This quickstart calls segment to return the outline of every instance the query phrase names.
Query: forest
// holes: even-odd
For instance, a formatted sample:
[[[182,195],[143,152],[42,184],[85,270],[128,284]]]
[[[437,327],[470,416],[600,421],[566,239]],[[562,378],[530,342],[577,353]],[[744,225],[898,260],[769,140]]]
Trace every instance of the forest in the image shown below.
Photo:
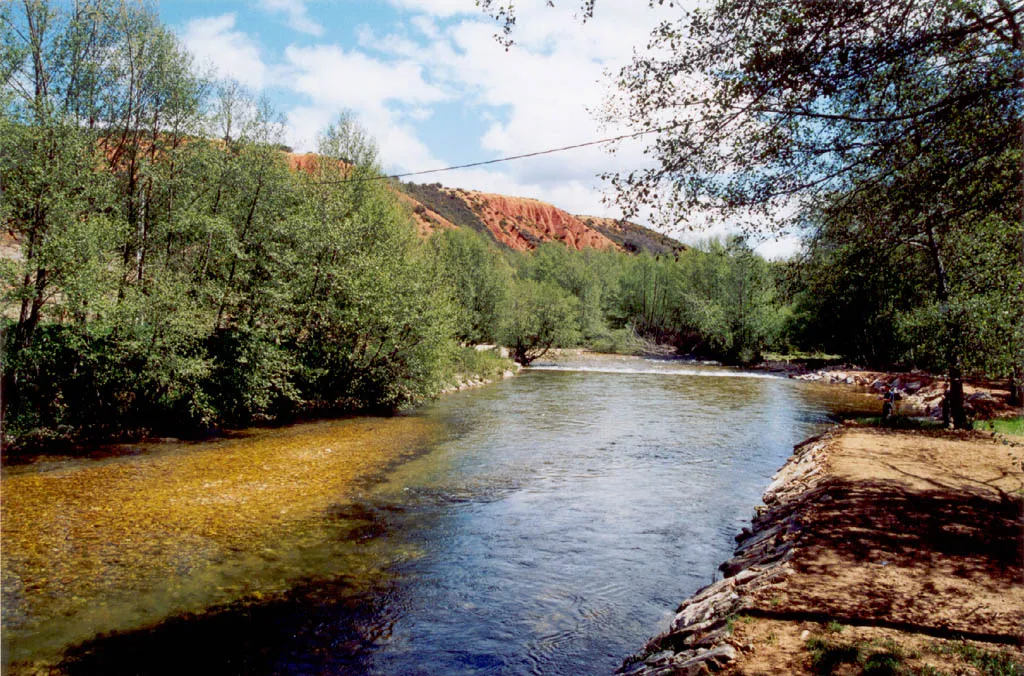
[[[450,382],[471,344],[502,343],[524,364],[553,347],[586,346],[598,351],[635,352],[653,344],[670,346],[678,354],[750,366],[768,350],[828,352],[865,365],[942,370],[949,367],[948,334],[956,322],[956,367],[966,375],[1020,379],[1020,230],[1010,210],[981,208],[964,216],[984,225],[980,236],[948,234],[942,245],[950,254],[946,297],[935,298],[929,275],[929,250],[898,237],[882,247],[867,224],[824,206],[801,217],[817,220],[805,256],[787,262],[766,261],[740,235],[661,255],[586,250],[578,252],[550,242],[524,254],[503,250],[479,232],[461,228],[420,239],[392,181],[385,180],[373,139],[348,115],[321,131],[314,162],[297,164],[283,146],[284,119],[269,105],[238,84],[205,77],[173,34],[147,6],[110,0],[74,4],[8,3],[0,7],[0,219],[16,254],[0,258],[3,344],[3,444],[13,448],[158,435],[191,436],[254,423],[356,411],[389,412],[428,400]],[[992,180],[1012,183],[1019,150],[1012,147],[991,161]],[[857,214],[885,214],[880,203],[893,195],[865,189]]]

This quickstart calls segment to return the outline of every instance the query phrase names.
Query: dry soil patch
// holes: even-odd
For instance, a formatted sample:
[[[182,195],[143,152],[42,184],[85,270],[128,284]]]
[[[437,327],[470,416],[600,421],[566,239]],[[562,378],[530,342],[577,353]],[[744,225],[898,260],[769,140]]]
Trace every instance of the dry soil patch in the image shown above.
[[[1024,449],[981,433],[923,433],[849,427],[835,437],[828,449],[826,491],[816,493],[800,506],[800,531],[791,563],[797,572],[782,584],[758,590],[751,596],[753,618],[737,621],[734,642],[744,651],[734,673],[812,673],[807,639],[830,621],[851,626],[846,641],[889,641],[904,647],[904,661],[914,674],[934,667],[941,673],[978,673],[959,656],[924,648],[966,637],[997,650],[1019,651],[1024,637],[1024,473],[1021,465]],[[834,673],[860,673],[858,666],[839,666]]]

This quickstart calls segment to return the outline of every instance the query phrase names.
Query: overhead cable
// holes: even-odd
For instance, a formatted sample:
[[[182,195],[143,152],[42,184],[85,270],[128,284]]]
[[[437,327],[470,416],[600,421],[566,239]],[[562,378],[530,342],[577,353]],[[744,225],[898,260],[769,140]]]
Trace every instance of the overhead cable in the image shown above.
[[[675,128],[679,124],[675,124],[665,127],[652,129],[566,146],[465,164],[389,175],[380,175],[350,178],[317,182],[321,184],[336,184],[383,180],[397,179],[482,166],[545,155],[597,145],[610,143],[631,138],[635,138],[646,134],[663,132]]]

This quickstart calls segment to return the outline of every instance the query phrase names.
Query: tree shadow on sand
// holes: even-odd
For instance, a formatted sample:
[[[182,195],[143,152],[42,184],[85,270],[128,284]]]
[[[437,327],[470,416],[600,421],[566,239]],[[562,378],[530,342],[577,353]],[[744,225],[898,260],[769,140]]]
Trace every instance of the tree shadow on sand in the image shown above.
[[[805,496],[810,502],[801,512],[795,568],[802,574],[792,577],[781,594],[758,598],[753,614],[784,619],[823,621],[835,619],[848,624],[889,627],[944,637],[964,637],[1006,643],[1020,643],[1024,613],[1020,589],[1024,578],[1024,501],[1019,494],[1005,492],[994,485],[996,480],[952,487],[890,467],[915,481],[906,483],[898,480],[844,480],[835,478]]]

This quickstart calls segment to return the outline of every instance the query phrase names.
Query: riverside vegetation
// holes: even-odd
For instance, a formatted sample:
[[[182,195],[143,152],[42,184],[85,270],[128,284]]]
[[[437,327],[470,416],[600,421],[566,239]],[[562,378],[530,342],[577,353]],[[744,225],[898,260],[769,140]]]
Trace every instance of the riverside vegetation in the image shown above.
[[[4,434],[7,448],[146,434],[203,434],[225,425],[242,425],[308,413],[395,409],[417,403],[443,389],[459,366],[483,363],[460,353],[459,343],[503,342],[525,363],[552,346],[588,345],[619,350],[635,332],[660,338],[685,335],[688,347],[739,354],[768,343],[778,333],[769,320],[777,315],[770,266],[738,241],[667,259],[595,252],[575,253],[552,243],[528,254],[507,252],[469,231],[452,231],[421,242],[407,212],[381,174],[373,141],[347,116],[322,132],[315,161],[294,170],[281,146],[283,120],[265,103],[231,82],[212,82],[201,75],[174,35],[144,6],[110,0],[68,6],[48,3],[4,4],[0,22],[3,86],[0,96],[0,218],[16,253],[3,258]],[[752,279],[755,286],[737,292],[736,276]]]
[[[951,231],[941,243],[953,262],[942,268],[946,301],[933,302],[927,255],[906,242],[862,237],[865,225],[819,209],[818,237],[806,262],[766,262],[740,236],[659,255],[570,249],[553,242],[526,253],[505,250],[481,233],[457,228],[420,240],[397,193],[403,187],[383,180],[374,142],[346,115],[322,131],[315,159],[295,165],[282,145],[283,121],[270,105],[234,83],[207,79],[149,7],[115,0],[93,0],[70,5],[42,2],[0,5],[0,214],[9,255],[0,260],[3,300],[3,435],[7,449],[150,434],[202,435],[218,428],[320,413],[394,410],[421,402],[451,384],[459,365],[481,363],[460,353],[470,343],[502,343],[525,365],[552,347],[584,345],[603,351],[631,351],[646,341],[673,345],[678,352],[740,364],[756,362],[763,350],[823,349],[878,367],[949,368],[953,358],[958,373],[1007,378],[1020,368],[1020,273],[1011,253],[1020,236],[1006,208],[993,208],[978,222],[983,238]],[[993,157],[992,172],[1012,191],[1016,145]],[[944,339],[955,322],[958,352],[952,356]]]

